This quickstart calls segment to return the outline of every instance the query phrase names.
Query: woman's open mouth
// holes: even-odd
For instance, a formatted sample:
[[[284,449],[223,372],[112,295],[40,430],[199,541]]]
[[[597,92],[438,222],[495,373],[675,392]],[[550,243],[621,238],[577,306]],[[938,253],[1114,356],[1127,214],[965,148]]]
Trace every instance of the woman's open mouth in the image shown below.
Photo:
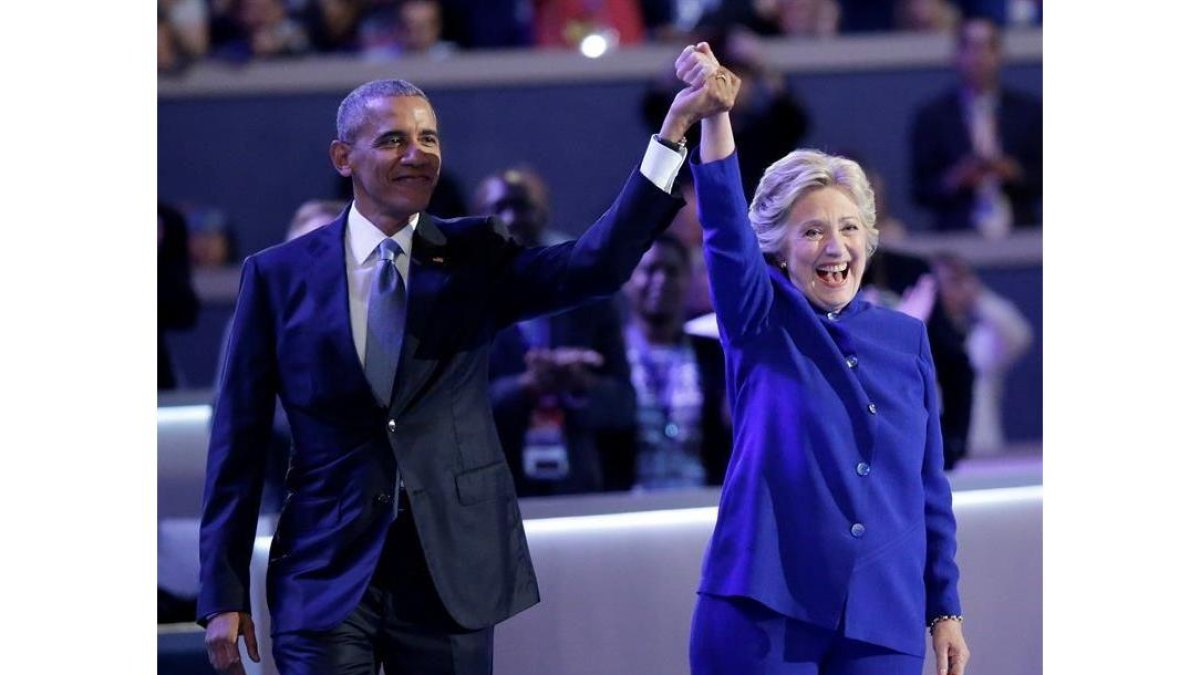
[[[834,286],[840,286],[846,281],[848,274],[848,262],[836,263],[838,264],[823,265],[816,268],[816,273],[819,279],[827,285]]]

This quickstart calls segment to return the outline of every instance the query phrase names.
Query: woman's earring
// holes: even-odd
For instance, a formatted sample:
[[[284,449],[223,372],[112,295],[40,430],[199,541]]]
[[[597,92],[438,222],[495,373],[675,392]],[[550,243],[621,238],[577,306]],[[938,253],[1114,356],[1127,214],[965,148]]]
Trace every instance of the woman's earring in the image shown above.
[[[786,271],[787,267],[787,262],[782,260],[778,262],[781,269]]]

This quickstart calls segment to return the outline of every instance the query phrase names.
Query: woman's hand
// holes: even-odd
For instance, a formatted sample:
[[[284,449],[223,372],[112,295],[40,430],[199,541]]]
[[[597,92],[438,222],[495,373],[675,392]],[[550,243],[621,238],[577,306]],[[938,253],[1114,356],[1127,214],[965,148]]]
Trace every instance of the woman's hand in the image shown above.
[[[932,630],[932,642],[935,655],[938,675],[965,675],[965,668],[970,656],[962,631],[962,623],[955,620],[943,620],[935,624]]]
[[[740,85],[740,79],[727,69],[720,67],[707,44],[701,43],[695,47],[688,45],[676,60],[676,72],[689,86],[679,92],[673,101],[659,134],[660,138],[673,142],[680,142],[690,127],[697,121],[727,112],[733,107]]]
[[[693,87],[700,87],[708,77],[716,73],[720,65],[707,42],[701,42],[695,45],[687,45],[676,60],[675,67],[677,77],[684,82]]]

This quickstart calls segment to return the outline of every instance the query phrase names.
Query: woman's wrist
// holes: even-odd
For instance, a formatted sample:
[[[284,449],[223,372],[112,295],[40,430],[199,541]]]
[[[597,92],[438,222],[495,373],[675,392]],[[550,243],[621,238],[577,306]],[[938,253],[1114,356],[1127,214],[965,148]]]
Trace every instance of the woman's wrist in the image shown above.
[[[947,621],[954,621],[960,624],[962,623],[964,619],[962,615],[940,615],[934,617],[929,621],[928,625],[931,635],[938,624]]]

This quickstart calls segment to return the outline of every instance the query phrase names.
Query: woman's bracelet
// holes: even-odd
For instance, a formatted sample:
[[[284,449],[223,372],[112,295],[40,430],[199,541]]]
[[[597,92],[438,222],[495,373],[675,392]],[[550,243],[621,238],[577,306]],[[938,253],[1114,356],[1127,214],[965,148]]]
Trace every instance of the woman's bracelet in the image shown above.
[[[941,622],[951,620],[961,623],[963,622],[963,615],[939,615],[930,620],[928,625],[931,636],[936,625]]]

